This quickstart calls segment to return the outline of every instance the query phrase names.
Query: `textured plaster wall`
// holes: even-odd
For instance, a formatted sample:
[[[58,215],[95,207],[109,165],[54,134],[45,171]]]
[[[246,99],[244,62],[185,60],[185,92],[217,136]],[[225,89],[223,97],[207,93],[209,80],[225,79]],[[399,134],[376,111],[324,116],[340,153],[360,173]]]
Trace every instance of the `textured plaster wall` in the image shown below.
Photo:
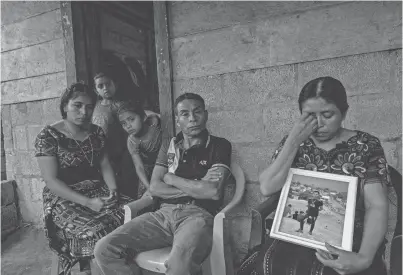
[[[60,95],[67,82],[66,75],[65,53],[61,20],[60,2],[26,1],[1,1],[1,72],[2,118],[1,116],[4,138],[4,144],[7,179],[16,181],[19,210],[24,221],[41,225],[43,216],[42,203],[42,189],[44,184],[40,177],[40,170],[34,157],[33,144],[36,136],[43,126],[54,121],[61,116],[58,111],[58,103],[54,98]]]
[[[173,62],[174,92],[175,97],[185,92],[194,92],[204,96],[209,112],[209,128],[213,134],[227,138],[233,143],[234,159],[240,163],[246,174],[248,182],[244,203],[239,210],[238,216],[231,228],[232,244],[236,252],[235,261],[239,262],[246,252],[250,226],[250,208],[262,201],[257,182],[259,173],[269,164],[271,156],[280,140],[291,128],[298,115],[297,97],[302,86],[308,81],[316,77],[329,75],[341,80],[347,89],[350,107],[345,123],[345,127],[367,131],[381,139],[388,162],[402,172],[401,155],[402,138],[401,49],[401,2],[320,2],[169,2],[170,18],[171,51]]]

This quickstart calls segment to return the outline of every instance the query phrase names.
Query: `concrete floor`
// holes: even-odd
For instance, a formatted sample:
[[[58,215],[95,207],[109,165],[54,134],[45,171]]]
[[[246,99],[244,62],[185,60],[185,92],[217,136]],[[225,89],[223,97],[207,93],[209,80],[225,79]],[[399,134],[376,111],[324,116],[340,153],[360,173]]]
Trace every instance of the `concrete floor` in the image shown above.
[[[20,229],[6,238],[1,244],[1,275],[50,275],[53,252],[49,249],[47,240],[44,233],[43,229],[39,229],[32,226],[20,228]],[[72,270],[71,275],[82,275],[87,274],[84,272],[79,272],[79,265],[77,264]],[[147,271],[143,271],[142,275],[159,275],[156,273]],[[93,275],[100,275],[100,271],[96,269]]]
[[[53,254],[48,246],[48,242],[45,236],[43,229],[40,229],[30,226],[20,229],[8,237],[1,243],[1,275],[50,275],[52,258]],[[72,275],[84,274],[78,271],[78,264],[73,270]]]

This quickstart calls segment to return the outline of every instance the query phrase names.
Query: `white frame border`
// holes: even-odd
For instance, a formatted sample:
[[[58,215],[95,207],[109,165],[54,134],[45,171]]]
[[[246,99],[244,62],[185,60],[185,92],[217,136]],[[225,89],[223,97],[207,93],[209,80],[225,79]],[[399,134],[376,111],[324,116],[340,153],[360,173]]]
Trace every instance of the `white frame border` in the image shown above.
[[[342,245],[335,247],[348,251],[352,251],[352,247],[354,230],[354,225],[357,189],[358,183],[358,179],[357,177],[327,173],[301,169],[291,168],[288,174],[285,185],[283,186],[273,223],[270,233],[270,237],[316,249],[321,249],[327,251],[325,244],[321,242],[300,237],[281,232],[279,232],[279,229],[288,195],[290,188],[293,175],[299,175],[338,181],[348,182],[347,200],[344,221],[342,241]]]

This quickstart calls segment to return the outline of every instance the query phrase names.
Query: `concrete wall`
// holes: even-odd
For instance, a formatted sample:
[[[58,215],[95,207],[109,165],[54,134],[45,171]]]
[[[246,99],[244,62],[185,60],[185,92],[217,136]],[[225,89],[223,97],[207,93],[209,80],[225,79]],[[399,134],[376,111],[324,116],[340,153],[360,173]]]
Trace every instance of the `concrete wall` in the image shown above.
[[[2,179],[1,184],[1,240],[3,241],[6,237],[17,229],[20,223],[18,216],[18,201],[15,195],[15,182],[12,180],[7,181]]]
[[[54,122],[56,118],[61,118],[58,109],[58,100],[54,97],[59,97],[67,82],[64,44],[61,20],[60,2],[46,2],[34,1],[17,2],[1,1],[1,8],[2,13],[1,22],[1,67],[2,121],[3,128],[7,178],[16,180],[20,211],[24,221],[42,224],[42,189],[45,184],[41,181],[39,168],[35,159],[33,146],[36,135],[44,125]]]
[[[234,247],[238,255],[236,261],[244,255],[247,247],[249,207],[257,205],[262,199],[258,189],[258,175],[267,165],[280,139],[289,132],[298,114],[297,95],[304,84],[315,77],[329,75],[341,80],[348,92],[350,108],[344,127],[366,131],[380,138],[384,147],[388,162],[402,172],[401,155],[401,105],[402,101],[401,88],[401,30],[401,2],[313,2],[169,2],[171,41],[175,98],[183,92],[197,92],[205,98],[209,112],[209,128],[213,134],[225,137],[233,143],[235,158],[245,170],[248,182],[245,203],[236,226],[232,227]]]

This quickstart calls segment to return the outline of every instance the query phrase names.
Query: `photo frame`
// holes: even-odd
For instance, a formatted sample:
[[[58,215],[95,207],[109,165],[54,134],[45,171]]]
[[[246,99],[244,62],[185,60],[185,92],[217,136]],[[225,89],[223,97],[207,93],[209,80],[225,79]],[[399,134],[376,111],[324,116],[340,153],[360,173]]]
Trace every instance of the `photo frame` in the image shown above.
[[[283,186],[278,205],[274,218],[270,237],[296,244],[316,249],[321,249],[326,251],[325,242],[344,250],[348,251],[352,251],[352,247],[354,228],[354,224],[358,178],[350,176],[333,174],[294,168],[290,168],[285,185]]]

